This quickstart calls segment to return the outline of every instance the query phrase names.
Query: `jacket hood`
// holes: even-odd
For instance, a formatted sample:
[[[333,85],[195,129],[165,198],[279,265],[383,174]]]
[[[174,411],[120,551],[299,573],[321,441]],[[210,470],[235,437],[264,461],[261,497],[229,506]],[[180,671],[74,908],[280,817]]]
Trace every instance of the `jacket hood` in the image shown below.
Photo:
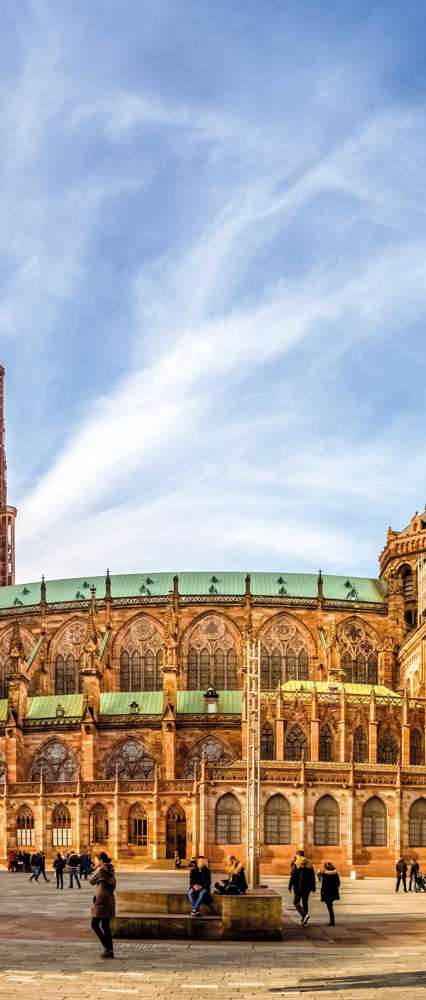
[[[115,885],[115,876],[113,864],[109,863],[101,866],[102,877],[102,881],[108,884]]]

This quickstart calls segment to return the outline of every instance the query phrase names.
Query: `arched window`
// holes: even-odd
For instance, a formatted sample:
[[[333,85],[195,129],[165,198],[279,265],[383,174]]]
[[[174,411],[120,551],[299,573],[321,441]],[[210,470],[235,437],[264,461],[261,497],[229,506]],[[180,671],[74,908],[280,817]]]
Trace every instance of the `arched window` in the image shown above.
[[[368,749],[366,735],[362,726],[358,726],[354,732],[353,743],[353,758],[355,763],[363,763],[367,761],[368,757]]]
[[[16,842],[18,847],[27,847],[35,845],[35,831],[34,816],[31,810],[28,806],[24,805],[18,809],[16,820]]]
[[[346,681],[363,684],[377,684],[378,663],[377,650],[377,641],[367,629],[361,619],[351,619],[340,626],[338,632],[338,639],[340,651],[340,662]]]
[[[97,803],[91,809],[89,817],[89,836],[90,844],[107,844],[108,840],[109,827],[108,814],[106,809],[101,803]]]
[[[187,847],[186,844],[186,813],[182,806],[178,803],[171,805],[167,811],[166,822],[166,857],[170,859],[174,857],[176,850],[181,859],[185,859]]]
[[[303,753],[306,753],[306,749],[307,743],[305,734],[299,725],[295,725],[286,732],[285,743],[285,759],[288,760],[298,761],[302,759]]]
[[[77,693],[81,688],[81,681],[79,671],[79,662],[71,652],[65,658],[61,653],[56,657],[55,666],[55,693],[60,695]]]
[[[228,690],[235,690],[239,685],[237,675],[237,639],[233,628],[224,617],[218,615],[210,614],[195,624],[184,641],[183,650],[186,657],[188,690],[205,690],[212,685],[217,691]]]
[[[145,809],[139,802],[129,808],[128,823],[128,843],[132,845],[146,847],[148,840],[148,830],[147,815]]]
[[[272,727],[267,723],[261,728],[261,741],[260,746],[261,758],[265,760],[274,760],[275,754],[275,746],[274,733]]]
[[[226,793],[217,801],[215,816],[216,840],[216,844],[241,844],[241,806],[235,795],[231,793]]]
[[[410,809],[409,816],[409,843],[410,847],[426,847],[426,799],[422,797],[415,800]]]
[[[52,845],[56,847],[72,846],[72,832],[71,817],[68,809],[62,802],[54,808],[52,818]]]
[[[265,807],[265,844],[291,844],[291,811],[289,801],[281,794],[277,793],[269,798]]]
[[[387,846],[387,813],[385,803],[378,797],[373,795],[365,804],[363,808],[362,818],[363,840],[363,846],[369,847],[376,846]]]
[[[77,780],[78,772],[77,760],[72,750],[65,744],[57,740],[53,740],[42,748],[35,756],[32,763],[29,776],[31,781],[40,781],[42,774],[45,782],[61,782],[68,781],[72,782]]]
[[[120,780],[146,780],[154,777],[155,763],[151,755],[142,743],[134,738],[130,737],[117,746],[110,756],[106,766],[106,778],[111,779],[115,778],[117,772]]]
[[[419,730],[415,728],[411,730],[410,737],[410,765],[422,765],[423,761],[423,743],[421,734]]]
[[[412,570],[410,566],[407,565],[402,567],[400,571],[400,575],[402,583],[403,594],[406,600],[412,599],[414,590],[413,583],[413,575]]]
[[[185,760],[184,773],[184,778],[195,777],[199,778],[201,766],[201,761],[204,755],[206,766],[227,766],[232,763],[232,755],[226,751],[222,743],[215,736],[210,736],[199,742],[187,755]]]
[[[124,636],[121,634],[114,648],[114,656],[119,656],[120,676],[120,690],[125,691],[137,692],[142,691],[156,691],[162,689],[163,643],[163,633],[158,623],[148,616],[141,616],[130,624],[126,630]]]
[[[397,762],[399,755],[399,745],[396,739],[389,733],[384,732],[379,738],[377,749],[377,759],[378,763],[387,764],[394,764]]]
[[[331,795],[324,795],[318,801],[315,806],[314,813],[314,844],[320,846],[338,846],[340,843],[340,810],[337,802]]]
[[[319,738],[319,760],[322,761],[329,762],[333,760],[333,744],[330,726],[327,724],[321,728]]]
[[[292,680],[304,680],[309,678],[309,639],[306,632],[300,624],[289,616],[283,615],[274,620],[262,631],[261,650],[261,688],[267,690],[274,690],[279,684]]]

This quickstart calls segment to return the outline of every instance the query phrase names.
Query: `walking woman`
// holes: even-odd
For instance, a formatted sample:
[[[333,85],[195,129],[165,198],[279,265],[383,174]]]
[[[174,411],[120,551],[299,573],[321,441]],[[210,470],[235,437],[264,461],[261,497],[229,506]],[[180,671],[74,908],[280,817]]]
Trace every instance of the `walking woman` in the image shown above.
[[[115,899],[114,892],[116,885],[116,880],[113,866],[110,859],[106,853],[102,851],[97,855],[97,863],[94,871],[89,880],[92,885],[96,886],[96,891],[93,900],[91,926],[101,942],[104,950],[101,954],[101,958],[110,959],[114,958],[112,935],[110,925],[110,920],[115,914]]]
[[[327,862],[318,872],[318,877],[321,884],[321,901],[326,904],[330,916],[329,926],[335,926],[335,918],[333,905],[334,901],[341,899],[339,893],[340,879],[338,873],[331,862]]]

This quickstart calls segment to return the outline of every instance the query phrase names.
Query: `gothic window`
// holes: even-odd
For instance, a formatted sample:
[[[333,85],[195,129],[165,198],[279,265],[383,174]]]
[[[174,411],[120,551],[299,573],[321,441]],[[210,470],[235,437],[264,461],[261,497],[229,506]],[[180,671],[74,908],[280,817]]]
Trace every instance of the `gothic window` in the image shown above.
[[[55,693],[61,695],[72,694],[82,691],[82,679],[80,673],[83,662],[83,652],[87,634],[87,622],[80,620],[74,620],[54,639],[52,645],[51,660],[54,671],[54,687]]]
[[[24,805],[18,809],[16,820],[16,842],[18,847],[29,847],[35,845],[35,829],[34,816],[31,810],[28,806]]]
[[[71,817],[68,809],[62,802],[54,808],[52,818],[52,843],[53,847],[70,847],[72,844],[72,832]]]
[[[384,733],[379,737],[377,749],[377,762],[383,764],[394,764],[397,762],[399,755],[399,745],[396,739],[389,733]]]
[[[358,726],[354,733],[353,742],[353,758],[355,763],[363,763],[367,761],[368,757],[368,750],[366,734],[362,726]]]
[[[133,692],[146,691],[156,691],[162,689],[163,645],[163,633],[158,624],[146,616],[142,616],[131,624],[120,641],[119,663],[120,671],[120,690]],[[115,651],[114,656],[119,655]]]
[[[267,723],[261,728],[261,737],[260,746],[261,758],[265,760],[274,760],[275,754],[275,747],[274,732],[271,726]]]
[[[71,652],[65,657],[61,653],[56,657],[55,666],[55,693],[61,695],[77,693],[81,689],[80,670],[80,663]]]
[[[422,737],[420,731],[415,728],[411,730],[410,737],[410,765],[421,765],[423,762],[423,750]]]
[[[97,803],[91,808],[89,816],[89,838],[90,844],[99,844],[97,845],[107,844],[108,840],[108,827],[109,823],[107,810],[101,803]]]
[[[231,793],[226,793],[217,802],[215,814],[215,820],[216,844],[240,844],[242,839],[241,834],[241,806],[235,795]]]
[[[376,846],[387,846],[387,813],[385,803],[378,797],[373,795],[365,804],[363,808],[362,819],[363,841],[363,846],[369,847]]]
[[[265,690],[274,690],[280,684],[290,680],[304,680],[309,678],[309,654],[308,639],[299,623],[287,616],[283,615],[269,623],[262,635],[261,650],[261,687]]]
[[[128,842],[130,845],[146,847],[148,842],[148,828],[147,815],[145,809],[139,802],[130,807],[128,817]]]
[[[357,619],[353,619],[341,625],[339,632],[340,662],[346,681],[363,684],[376,685],[378,678],[378,660],[376,643],[367,631],[362,621]]]
[[[265,844],[291,844],[291,810],[288,800],[281,794],[277,793],[269,798],[265,807]]]
[[[195,777],[199,778],[201,766],[201,761],[204,755],[206,766],[227,766],[232,763],[232,757],[224,748],[221,742],[215,736],[210,736],[199,742],[189,753],[186,757],[184,772],[184,778]]]
[[[340,843],[340,809],[337,801],[331,795],[324,795],[318,801],[315,806],[314,813],[314,844],[320,846],[338,846]]]
[[[40,670],[33,670],[28,691],[30,697],[36,696],[42,694],[42,678]]]
[[[12,626],[0,633],[0,698],[8,698],[8,689],[10,676],[14,668],[14,661],[10,656],[11,648],[17,638],[21,646],[23,655],[27,660],[35,643],[30,633],[25,629],[20,626],[18,636]]]
[[[119,780],[148,780],[154,776],[155,764],[152,757],[142,742],[130,737],[113,750],[106,765],[106,779],[114,779],[118,771]]]
[[[426,847],[426,799],[422,797],[416,800],[411,806],[409,814],[409,843],[410,847]]]
[[[41,749],[34,757],[30,770],[30,781],[39,781],[42,775],[46,782],[61,782],[68,781],[72,782],[77,780],[78,772],[78,768],[76,758],[72,750],[65,744],[57,740],[53,740]]]
[[[329,725],[326,725],[321,728],[319,738],[319,760],[329,762],[333,760],[333,745],[331,729]]]
[[[212,685],[217,690],[235,690],[239,685],[237,674],[237,646],[234,631],[225,619],[220,616],[211,614],[204,618],[194,626],[187,636],[184,646],[184,654],[186,658],[187,672],[187,684],[189,690],[205,690]]]
[[[302,759],[302,755],[306,750],[307,743],[305,733],[299,725],[295,725],[287,731],[285,741],[285,759],[288,760],[298,761]]]

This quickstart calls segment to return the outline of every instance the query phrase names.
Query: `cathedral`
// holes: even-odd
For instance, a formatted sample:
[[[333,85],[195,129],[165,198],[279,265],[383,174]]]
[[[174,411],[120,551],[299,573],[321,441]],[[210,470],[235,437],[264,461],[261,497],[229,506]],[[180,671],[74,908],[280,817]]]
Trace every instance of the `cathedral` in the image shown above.
[[[401,531],[388,530],[376,579],[342,576],[285,572],[147,572],[89,577],[69,578],[15,584],[15,508],[7,505],[3,410],[4,370],[0,371],[0,856],[4,859],[10,849],[43,848],[49,857],[61,848],[91,849],[103,844],[121,865],[172,858],[176,850],[186,859],[199,851],[219,866],[228,853],[246,856],[246,716],[244,699],[247,639],[257,640],[260,650],[261,724],[260,842],[262,872],[287,872],[293,852],[300,847],[316,864],[331,858],[343,873],[390,875],[399,856],[416,857],[426,868],[426,621],[426,513],[416,513]]]

